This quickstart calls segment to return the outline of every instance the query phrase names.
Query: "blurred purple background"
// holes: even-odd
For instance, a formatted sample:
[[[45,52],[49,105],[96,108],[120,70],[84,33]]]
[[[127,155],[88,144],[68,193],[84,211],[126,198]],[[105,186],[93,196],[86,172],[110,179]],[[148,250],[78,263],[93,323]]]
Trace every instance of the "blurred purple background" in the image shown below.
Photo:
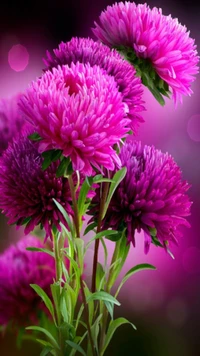
[[[136,324],[138,331],[134,332],[128,327],[120,328],[115,336],[113,345],[108,351],[107,355],[166,356],[195,356],[200,354],[199,350],[200,308],[200,235],[199,231],[200,213],[200,75],[193,85],[194,94],[189,98],[184,98],[183,105],[179,104],[176,109],[171,101],[167,102],[165,107],[160,107],[151,95],[145,90],[144,100],[146,101],[145,123],[141,127],[136,139],[140,139],[144,144],[151,144],[173,155],[176,161],[181,167],[184,178],[188,180],[192,186],[189,193],[193,201],[192,212],[190,219],[191,229],[184,230],[184,236],[179,242],[179,246],[172,249],[175,259],[171,259],[164,251],[153,246],[147,256],[143,254],[143,235],[137,237],[137,248],[131,251],[124,271],[138,263],[150,262],[157,267],[157,271],[146,271],[134,276],[126,285],[119,297],[122,304],[119,314],[129,318]],[[37,0],[28,2],[18,1],[13,5],[9,2],[1,4],[0,19],[1,28],[0,39],[0,97],[7,97],[24,90],[30,81],[41,75],[44,66],[42,60],[47,49],[51,50],[56,47],[61,40],[65,41],[74,36],[86,36],[91,35],[90,29],[100,13],[112,1],[100,0],[95,2],[87,0],[83,2],[62,0],[52,1]],[[171,14],[190,29],[192,37],[196,39],[197,45],[200,49],[200,30],[199,25],[200,5],[192,1],[148,1],[148,5],[162,7],[164,15]],[[0,355],[38,355],[39,351],[27,342],[19,352],[15,350],[13,335],[0,339]],[[0,215],[0,245],[1,251],[21,234],[13,228],[8,228],[4,217]]]

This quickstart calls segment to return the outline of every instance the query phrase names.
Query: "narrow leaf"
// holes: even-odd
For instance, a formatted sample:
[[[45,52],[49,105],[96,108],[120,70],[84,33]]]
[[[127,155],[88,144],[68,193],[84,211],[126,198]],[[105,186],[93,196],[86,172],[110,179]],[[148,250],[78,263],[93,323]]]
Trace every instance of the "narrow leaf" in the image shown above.
[[[56,172],[56,176],[57,178],[60,177],[64,176],[65,173],[70,162],[70,158],[68,157],[63,157],[58,167]]]
[[[54,308],[52,303],[50,299],[43,289],[38,285],[36,284],[30,284],[30,285],[41,298],[49,311],[52,316],[52,317],[54,321],[54,323],[56,323],[55,318]]]
[[[114,230],[104,230],[98,233],[86,244],[85,251],[87,251],[87,250],[92,243],[94,241],[98,239],[102,239],[100,238],[105,237],[113,235],[118,235],[118,231]]]
[[[46,253],[54,258],[54,253],[51,251],[47,249],[43,248],[29,247],[27,247],[26,250],[31,251],[42,252]]]
[[[98,225],[96,224],[98,223],[94,222],[90,224],[86,227],[86,228],[84,232],[84,236],[85,235],[92,230]]]
[[[46,335],[53,347],[54,347],[59,350],[60,349],[58,344],[56,340],[49,331],[41,327],[37,326],[29,326],[31,327],[27,327],[26,330],[31,330],[35,331],[40,332]]]
[[[107,348],[111,340],[113,335],[118,327],[124,324],[130,324],[136,331],[136,329],[135,325],[130,322],[126,319],[122,317],[119,318],[114,320],[110,322],[107,333],[105,340],[104,348],[103,349],[101,355],[103,356],[103,355]]]
[[[119,293],[119,292],[126,281],[134,274],[140,271],[145,270],[154,270],[157,268],[152,265],[148,264],[141,264],[137,265],[132,268],[126,273],[121,282],[119,286],[115,295],[116,297]]]
[[[110,185],[110,187],[108,195],[105,206],[103,216],[102,218],[104,218],[109,205],[113,195],[116,189],[125,176],[127,171],[126,167],[123,167],[123,168],[116,172],[112,179],[113,181]]]
[[[59,210],[62,214],[66,221],[70,229],[71,232],[73,230],[73,226],[70,218],[68,214],[61,204],[58,202],[53,198],[53,200],[55,204]]]
[[[107,301],[113,304],[115,304],[119,306],[120,306],[120,304],[118,300],[108,293],[104,291],[98,291],[100,292],[96,292],[92,294],[87,298],[87,302],[91,301],[92,300],[98,300]]]
[[[106,307],[107,308],[112,320],[113,320],[114,306],[114,304],[109,303],[111,302],[106,301],[104,302]]]
[[[53,351],[52,350],[52,346],[46,346],[42,351],[40,354],[40,356],[45,356],[49,354],[49,352]]]
[[[74,349],[80,353],[84,356],[87,356],[85,352],[84,351],[81,346],[76,343],[73,342],[69,340],[66,340],[66,343]]]
[[[28,136],[29,139],[33,141],[39,141],[43,138],[36,132]]]

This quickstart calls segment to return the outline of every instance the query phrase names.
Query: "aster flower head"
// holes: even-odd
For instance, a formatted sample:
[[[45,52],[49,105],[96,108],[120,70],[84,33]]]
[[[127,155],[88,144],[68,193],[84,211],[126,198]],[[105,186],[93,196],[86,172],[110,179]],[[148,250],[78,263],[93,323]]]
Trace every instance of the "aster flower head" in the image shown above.
[[[25,96],[21,98],[20,106],[27,119],[34,126],[35,130],[42,138],[39,142],[39,150],[42,152],[53,149],[58,149],[62,151],[63,156],[71,158],[73,170],[89,176],[93,174],[93,167],[100,170],[102,165],[108,169],[113,170],[116,164],[121,165],[118,156],[113,146],[119,143],[122,138],[126,137],[128,131],[130,131],[130,121],[126,115],[126,109],[114,78],[106,74],[100,67],[96,66],[91,67],[89,64],[73,63],[69,66],[65,66],[59,67],[47,72],[29,87]]]
[[[170,14],[169,16],[162,15],[162,10],[155,7],[151,10],[147,4],[141,4],[137,5],[133,2],[120,2],[108,7],[100,16],[100,24],[95,23],[95,27],[93,31],[97,38],[110,47],[116,47],[123,53],[128,60],[136,66],[144,84],[148,86],[155,96],[161,95],[160,102],[163,94],[165,95],[169,94],[169,87],[172,91],[174,100],[181,100],[182,95],[189,95],[192,93],[191,84],[194,80],[194,75],[198,73],[198,65],[199,58],[197,55],[196,46],[194,40],[189,37],[186,27],[181,25],[177,19],[173,19]]]
[[[11,322],[17,327],[26,325],[30,322],[37,322],[39,311],[47,311],[40,298],[30,286],[30,284],[37,284],[50,296],[50,285],[55,277],[54,274],[54,258],[47,254],[42,252],[35,252],[27,251],[26,248],[29,247],[44,248],[43,244],[36,238],[32,236],[24,237],[16,244],[11,246],[0,255],[0,324],[5,326]]]
[[[114,77],[119,90],[122,94],[123,101],[128,105],[128,116],[131,120],[131,129],[135,132],[138,126],[143,120],[140,112],[144,110],[142,98],[141,100],[143,92],[140,78],[136,76],[136,71],[134,67],[125,60],[122,57],[117,51],[106,46],[89,38],[78,38],[74,37],[68,43],[61,42],[57,49],[54,49],[53,54],[47,51],[47,56],[44,60],[46,67],[50,70],[55,67],[66,64],[70,66],[72,62],[75,63],[79,62],[84,64],[88,63],[92,66],[97,65],[106,71],[107,74]]]
[[[16,136],[21,129],[24,123],[24,121],[21,116],[20,113],[18,106],[18,102],[21,95],[22,94],[17,95],[7,99],[1,99],[0,102],[0,155],[1,157],[3,151],[7,148],[8,144],[12,139],[12,138]]]
[[[180,225],[190,226],[185,217],[190,215],[190,209],[191,203],[186,193],[189,188],[189,184],[182,180],[180,169],[168,153],[163,153],[153,147],[147,146],[142,147],[141,142],[128,142],[123,147],[120,154],[122,165],[128,169],[125,177],[118,187],[111,201],[104,223],[106,227],[112,227],[117,230],[126,228],[127,239],[135,245],[135,239],[134,235],[136,230],[139,232],[143,230],[145,238],[145,251],[147,254],[151,242],[167,248],[168,242],[177,242],[177,237],[181,236]]]
[[[25,233],[27,234],[31,231],[39,224],[46,230],[46,239],[48,236],[52,237],[52,227],[55,226],[60,230],[60,221],[66,226],[66,221],[54,203],[53,198],[57,200],[65,209],[69,214],[73,215],[71,204],[71,196],[67,177],[56,178],[56,172],[60,161],[54,162],[44,171],[42,168],[43,157],[38,151],[38,144],[29,140],[27,136],[28,131],[24,129],[23,136],[19,136],[10,144],[8,148],[3,154],[0,160],[0,208],[9,219],[8,223],[12,224],[16,223],[18,225],[26,224]]]

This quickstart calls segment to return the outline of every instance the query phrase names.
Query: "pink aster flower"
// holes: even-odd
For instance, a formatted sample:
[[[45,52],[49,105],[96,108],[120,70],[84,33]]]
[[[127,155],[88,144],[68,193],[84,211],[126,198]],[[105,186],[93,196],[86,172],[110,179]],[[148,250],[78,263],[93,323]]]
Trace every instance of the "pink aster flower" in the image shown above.
[[[131,129],[135,132],[139,123],[144,121],[139,113],[144,110],[142,98],[141,100],[143,92],[140,78],[136,76],[136,71],[134,67],[121,57],[117,51],[106,46],[101,43],[96,42],[88,38],[72,38],[71,41],[64,43],[62,42],[57,49],[55,49],[53,54],[47,51],[47,57],[44,62],[49,70],[60,65],[64,65],[66,64],[70,66],[72,62],[75,63],[79,62],[84,64],[88,63],[92,66],[97,65],[106,71],[109,75],[113,76],[118,86],[119,91],[121,92],[124,103],[128,106],[128,116],[131,120]]]
[[[197,64],[199,59],[197,55],[196,46],[193,39],[190,38],[186,28],[179,23],[177,19],[172,19],[171,15],[164,16],[161,9],[155,8],[151,9],[145,4],[136,5],[135,3],[127,2],[123,3],[121,2],[108,7],[100,16],[100,24],[95,23],[95,27],[93,31],[97,38],[110,47],[124,47],[124,53],[128,60],[138,63],[139,68],[142,72],[145,63],[150,62],[155,71],[158,75],[172,90],[174,100],[181,99],[182,95],[189,95],[192,93],[191,84],[194,80],[194,75],[198,73],[198,68]],[[134,60],[134,53],[141,61]],[[161,94],[165,86],[161,85]],[[133,53],[129,55],[131,49]],[[158,79],[158,89],[159,87],[159,77]]]
[[[21,95],[22,94],[19,94],[15,96],[8,99],[1,99],[0,102],[0,157],[2,153],[6,148],[7,148],[8,144],[16,135],[21,129],[24,123],[24,121],[21,116],[19,111],[18,104],[19,99]]]
[[[46,230],[46,238],[52,235],[52,225],[56,226],[60,231],[60,221],[66,226],[66,221],[54,203],[53,198],[57,200],[65,209],[69,214],[73,215],[71,204],[71,196],[67,177],[56,178],[56,172],[60,161],[54,162],[44,171],[41,169],[43,158],[38,152],[38,144],[28,140],[26,130],[24,136],[20,136],[14,140],[3,154],[0,160],[0,208],[9,219],[8,223],[20,225],[26,224],[25,233],[27,234],[31,231],[39,224]]]
[[[83,174],[89,176],[93,174],[93,167],[99,169],[103,166],[113,171],[115,164],[120,165],[118,156],[113,146],[119,143],[122,138],[126,137],[127,133],[130,129],[129,120],[126,115],[126,109],[114,78],[106,74],[100,67],[96,66],[91,67],[89,64],[72,63],[70,67],[66,66],[55,68],[51,71],[47,71],[44,75],[31,85],[27,91],[25,96],[21,99],[20,106],[26,117],[34,127],[36,132],[43,138],[39,143],[39,150],[42,152],[52,149],[60,149],[65,157],[69,157],[72,163],[73,169],[79,171]]]
[[[145,238],[145,251],[147,254],[151,241],[166,248],[169,241],[177,243],[177,238],[181,236],[180,225],[190,226],[185,217],[190,215],[190,211],[191,203],[186,193],[189,188],[189,184],[182,180],[180,169],[168,153],[163,153],[153,147],[147,146],[142,147],[141,142],[129,142],[124,145],[120,154],[122,165],[128,169],[125,177],[118,187],[111,201],[104,223],[104,228],[111,227],[117,230],[121,230],[126,229],[127,239],[135,245],[135,230],[139,232],[143,230]],[[98,193],[93,201],[98,203]]]
[[[37,284],[51,297],[50,286],[53,282],[54,277],[54,266],[55,262],[53,257],[45,253],[27,251],[26,247],[34,247],[41,248],[45,246],[36,238],[31,236],[27,237],[22,239],[16,244],[9,247],[5,252],[0,255],[0,324],[5,326],[9,323],[11,323],[18,327],[25,326],[30,322],[34,323],[38,321],[38,312],[43,311],[47,312],[47,310],[41,299],[30,286],[30,284]]]

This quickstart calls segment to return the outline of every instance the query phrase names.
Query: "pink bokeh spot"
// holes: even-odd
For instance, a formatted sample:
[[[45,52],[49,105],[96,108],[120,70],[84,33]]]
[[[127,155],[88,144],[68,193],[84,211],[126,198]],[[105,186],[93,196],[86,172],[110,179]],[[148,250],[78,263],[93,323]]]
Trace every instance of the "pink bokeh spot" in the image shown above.
[[[10,66],[14,71],[19,72],[25,70],[29,62],[29,54],[26,48],[26,47],[23,46],[19,44],[12,46],[8,53],[8,62]]]
[[[189,120],[187,126],[187,131],[189,136],[193,141],[200,142],[200,115],[193,115]]]

